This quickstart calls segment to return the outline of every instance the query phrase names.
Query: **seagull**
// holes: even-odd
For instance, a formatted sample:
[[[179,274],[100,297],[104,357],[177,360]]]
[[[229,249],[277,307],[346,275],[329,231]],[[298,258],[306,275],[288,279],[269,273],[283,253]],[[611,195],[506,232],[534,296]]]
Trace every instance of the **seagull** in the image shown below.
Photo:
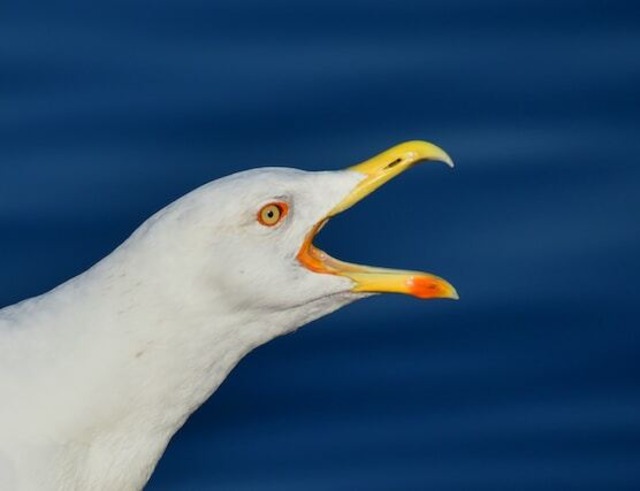
[[[44,294],[0,310],[0,489],[21,491],[142,490],[171,439],[189,417],[215,391],[238,362],[254,348],[359,299],[384,292],[407,294],[420,298],[459,298],[452,284],[429,273],[362,266],[337,260],[312,244],[315,237],[330,218],[347,210],[386,182],[421,161],[441,161],[453,167],[452,159],[439,147],[426,142],[410,140],[345,170],[312,172],[286,168],[264,168],[245,171],[215,180],[185,195],[148,219],[118,248],[88,270]]]

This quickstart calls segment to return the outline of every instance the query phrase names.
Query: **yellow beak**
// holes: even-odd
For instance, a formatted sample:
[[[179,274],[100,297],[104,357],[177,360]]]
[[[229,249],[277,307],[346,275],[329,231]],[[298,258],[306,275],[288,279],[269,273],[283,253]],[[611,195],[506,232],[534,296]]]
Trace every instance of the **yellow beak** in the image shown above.
[[[313,245],[312,240],[328,219],[348,209],[391,179],[421,161],[441,161],[453,167],[453,162],[446,152],[434,145],[423,141],[410,141],[396,146],[364,162],[350,168],[347,170],[362,174],[363,178],[349,195],[309,232],[297,256],[301,264],[313,272],[343,276],[353,280],[353,292],[390,293],[400,293],[412,295],[421,298],[442,298],[459,299],[458,295],[454,287],[445,280],[429,273],[372,267],[343,262],[333,258]]]

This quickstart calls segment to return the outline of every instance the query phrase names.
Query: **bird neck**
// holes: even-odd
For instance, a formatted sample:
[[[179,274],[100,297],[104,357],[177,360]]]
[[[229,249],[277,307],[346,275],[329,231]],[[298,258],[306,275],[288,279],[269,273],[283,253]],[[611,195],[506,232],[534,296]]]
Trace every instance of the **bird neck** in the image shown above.
[[[0,337],[0,387],[11,402],[0,408],[0,465],[4,459],[17,470],[16,475],[39,481],[23,483],[22,489],[140,489],[145,484],[172,436],[192,413],[212,394],[242,357],[255,347],[304,323],[309,318],[272,312],[257,316],[249,311],[237,311],[214,299],[194,298],[157,274],[148,274],[154,265],[140,264],[140,256],[123,247],[88,271],[46,294],[0,312],[0,324],[11,324],[12,352],[6,354]]]

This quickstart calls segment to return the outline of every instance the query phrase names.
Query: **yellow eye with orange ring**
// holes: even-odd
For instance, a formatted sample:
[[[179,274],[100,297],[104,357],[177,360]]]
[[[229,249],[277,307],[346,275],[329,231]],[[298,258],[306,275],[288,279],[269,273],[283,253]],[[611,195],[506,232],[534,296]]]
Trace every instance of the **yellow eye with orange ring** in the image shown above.
[[[288,213],[288,205],[283,202],[273,202],[262,207],[258,213],[257,218],[262,225],[270,227],[277,225]]]

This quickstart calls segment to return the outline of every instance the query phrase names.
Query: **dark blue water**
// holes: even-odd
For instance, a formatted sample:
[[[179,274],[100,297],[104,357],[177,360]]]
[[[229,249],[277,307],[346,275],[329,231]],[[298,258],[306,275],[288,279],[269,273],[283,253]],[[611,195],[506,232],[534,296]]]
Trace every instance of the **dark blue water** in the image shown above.
[[[40,293],[89,267],[123,240],[148,215],[199,184],[235,171],[258,166],[288,165],[307,169],[339,169],[406,139],[422,138],[447,148],[458,164],[454,171],[434,164],[407,173],[325,228],[319,245],[346,260],[431,271],[452,280],[463,298],[458,302],[425,302],[391,295],[361,302],[261,348],[245,359],[210,401],[198,411],[175,438],[147,488],[151,490],[439,490],[640,489],[640,40],[640,9],[637,2],[508,0],[240,2],[191,0],[39,1],[4,5],[0,27],[0,306]]]

